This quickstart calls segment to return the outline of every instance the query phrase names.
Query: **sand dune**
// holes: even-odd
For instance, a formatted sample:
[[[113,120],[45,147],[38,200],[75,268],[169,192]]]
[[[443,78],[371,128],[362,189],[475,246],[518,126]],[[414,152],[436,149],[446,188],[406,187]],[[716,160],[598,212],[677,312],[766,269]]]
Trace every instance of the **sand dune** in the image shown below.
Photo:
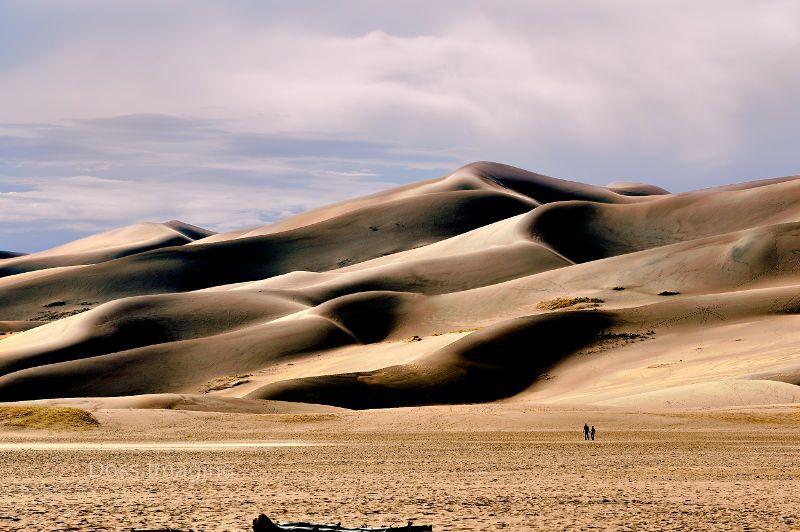
[[[70,303],[81,301],[104,302],[128,296],[189,291],[216,285],[261,279],[295,270],[323,271],[428,244],[531,209],[534,203],[500,192],[476,191],[456,191],[398,200],[389,206],[369,207],[314,225],[280,233],[201,245],[163,248],[85,267],[78,272],[65,272],[34,280],[24,285],[0,290],[0,320],[25,319],[55,298]]]
[[[26,401],[25,404],[33,406],[58,406],[76,408],[92,411],[103,410],[122,410],[165,409],[204,412],[263,414],[306,414],[339,412],[343,409],[328,406],[293,402],[253,400],[240,398],[209,395],[163,393],[116,397],[83,397]],[[15,404],[16,403],[0,403],[0,406]]]
[[[687,408],[713,408],[767,404],[779,404],[800,403],[800,386],[773,381],[745,380],[732,379],[698,384],[680,386],[598,402],[599,405],[616,406],[644,410],[674,409],[679,410]]]
[[[0,260],[5,259],[18,257],[26,255],[26,253],[8,251],[4,251],[0,250]]]
[[[372,207],[400,200],[434,194],[471,190],[476,191],[499,191],[517,196],[525,201],[533,200],[537,204],[574,199],[615,203],[627,201],[620,196],[629,195],[623,192],[616,193],[605,188],[545,176],[507,165],[483,161],[469,164],[444,177],[408,185],[366,196],[311,210],[275,223],[260,227],[218,234],[196,242],[201,244],[277,233],[322,222],[363,208]],[[664,193],[663,189],[649,185],[641,185],[654,193]]]
[[[184,245],[195,240],[207,237],[214,232],[177,221],[171,221],[163,224],[143,223],[117,229],[91,236],[41,252],[21,256],[0,262],[0,277],[49,268],[87,264],[94,264],[159,248]]]
[[[558,179],[495,163],[470,163],[447,176],[312,210],[270,225],[217,235],[183,223],[141,224],[101,234],[43,252],[0,261],[0,400],[94,401],[101,404],[252,412],[272,408],[266,399],[358,409],[497,401],[559,403],[657,409],[759,405],[800,401],[800,361],[794,351],[800,306],[800,180],[795,176],[675,194],[646,183],[618,182],[602,187]],[[227,383],[205,394],[216,381]]]
[[[800,181],[793,180],[755,188],[727,191],[699,191],[673,195],[656,196],[649,201],[635,204],[613,205],[594,202],[560,202],[540,207],[531,219],[530,232],[535,237],[574,262],[586,262],[598,259],[734,231],[768,225],[800,221]]]
[[[668,191],[660,187],[654,185],[636,182],[623,181],[609,183],[606,187],[607,188],[618,194],[629,196],[645,196],[669,194]]]
[[[446,403],[466,403],[490,401],[510,396],[530,386],[539,374],[566,355],[594,341],[598,333],[611,325],[611,319],[602,312],[571,312],[530,317],[516,318],[473,333],[415,362],[370,372],[317,377],[281,382],[266,386],[246,396],[252,398],[312,402],[359,409]]]
[[[246,327],[251,324],[270,320],[306,308],[302,304],[273,296],[254,293],[227,292],[174,294],[128,298],[105,304],[90,312],[69,318],[7,339],[3,345],[3,356],[0,360],[0,375],[26,368],[128,350],[133,348],[205,337]]]

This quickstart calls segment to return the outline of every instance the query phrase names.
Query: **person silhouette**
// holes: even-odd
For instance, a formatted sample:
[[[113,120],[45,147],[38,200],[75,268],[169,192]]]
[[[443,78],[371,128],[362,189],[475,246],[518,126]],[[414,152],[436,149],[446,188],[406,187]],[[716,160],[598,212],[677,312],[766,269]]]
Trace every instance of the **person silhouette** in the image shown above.
[[[590,430],[588,424],[585,423],[584,426],[584,434],[585,440],[589,440],[589,436]]]
[[[591,440],[594,440],[595,438],[595,433],[596,431],[594,426],[592,426],[591,429],[590,433],[591,437]]]

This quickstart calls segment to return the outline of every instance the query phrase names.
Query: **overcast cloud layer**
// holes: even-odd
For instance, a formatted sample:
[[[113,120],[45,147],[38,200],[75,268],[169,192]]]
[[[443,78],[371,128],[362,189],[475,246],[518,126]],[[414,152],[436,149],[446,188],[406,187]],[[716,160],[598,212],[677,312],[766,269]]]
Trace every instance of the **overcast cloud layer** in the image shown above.
[[[94,232],[136,222],[178,219],[220,231],[258,225],[319,205],[405,183],[440,176],[472,160],[496,160],[554,176],[598,184],[619,180],[647,181],[673,191],[800,173],[797,139],[800,132],[800,3],[793,1],[622,2],[387,2],[139,1],[135,2],[4,0],[0,10],[0,249],[35,251]]]

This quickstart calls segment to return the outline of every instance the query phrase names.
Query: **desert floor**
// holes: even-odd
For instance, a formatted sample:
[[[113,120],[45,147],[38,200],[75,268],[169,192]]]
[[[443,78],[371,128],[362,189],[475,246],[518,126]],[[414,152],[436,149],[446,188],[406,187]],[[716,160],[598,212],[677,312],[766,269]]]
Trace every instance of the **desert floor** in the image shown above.
[[[279,521],[341,522],[345,525],[432,524],[435,530],[571,530],[594,529],[637,530],[790,530],[800,528],[800,410],[795,406],[640,413],[621,410],[506,403],[351,412],[260,415],[154,410],[102,410],[95,413],[102,427],[82,432],[0,431],[0,530],[129,530],[133,527],[170,527],[199,531],[248,531],[251,519],[262,512]],[[585,420],[599,429],[596,442],[585,442],[580,430]],[[262,446],[274,442],[304,444],[285,446]]]

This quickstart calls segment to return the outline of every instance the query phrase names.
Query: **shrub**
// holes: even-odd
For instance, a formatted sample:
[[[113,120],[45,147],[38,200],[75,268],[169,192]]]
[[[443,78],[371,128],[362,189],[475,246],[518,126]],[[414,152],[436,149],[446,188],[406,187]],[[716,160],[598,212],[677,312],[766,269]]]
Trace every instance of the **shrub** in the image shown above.
[[[598,339],[602,341],[607,340],[621,340],[632,341],[638,339],[649,339],[650,333],[631,333],[624,332],[620,333],[603,333],[599,335]]]
[[[599,298],[579,297],[575,297],[571,298],[557,298],[550,300],[541,301],[535,306],[540,309],[553,310],[571,307],[581,304],[589,304],[586,306],[598,306],[599,304],[604,302],[604,300]]]
[[[54,321],[78,314],[89,311],[89,308],[80,308],[71,310],[56,312],[47,312],[40,314],[33,318],[34,321]]]
[[[431,336],[440,336],[446,334],[453,334],[469,332],[473,332],[478,330],[482,327],[475,327],[477,328],[463,329],[450,331],[446,332],[432,333]]]

